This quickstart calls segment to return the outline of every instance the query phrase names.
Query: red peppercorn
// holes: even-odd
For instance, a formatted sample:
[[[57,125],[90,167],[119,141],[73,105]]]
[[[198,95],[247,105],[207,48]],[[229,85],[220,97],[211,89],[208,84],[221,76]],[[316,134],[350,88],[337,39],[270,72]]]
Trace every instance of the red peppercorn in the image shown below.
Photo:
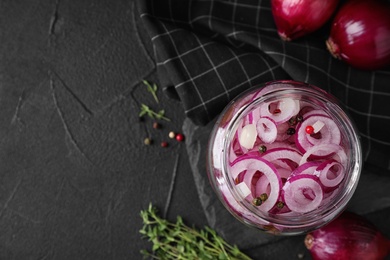
[[[313,134],[314,133],[314,129],[313,126],[310,125],[306,127],[305,130],[307,134]]]
[[[164,141],[162,142],[161,143],[161,147],[165,147],[163,148],[168,147],[168,143]]]
[[[160,129],[161,127],[161,125],[159,123],[155,122],[153,124],[153,128],[156,129]]]
[[[184,140],[184,135],[179,133],[180,134],[178,134],[175,136],[176,140],[180,142]]]

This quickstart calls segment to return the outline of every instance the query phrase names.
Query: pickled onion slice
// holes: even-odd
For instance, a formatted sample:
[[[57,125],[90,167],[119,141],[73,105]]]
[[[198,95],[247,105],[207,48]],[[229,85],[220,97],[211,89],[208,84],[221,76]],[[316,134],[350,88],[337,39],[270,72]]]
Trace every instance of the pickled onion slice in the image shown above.
[[[276,140],[277,136],[278,133],[277,128],[275,121],[268,117],[262,117],[260,118],[259,118],[256,125],[257,133],[261,140],[265,143],[272,143]]]
[[[327,144],[322,144],[314,146],[308,149],[303,155],[300,160],[299,165],[301,165],[306,162],[311,155],[316,154],[321,154],[322,157],[328,157],[335,153],[337,153],[342,150],[342,147],[336,144],[326,143]]]
[[[334,160],[324,161],[321,165],[320,164],[316,170],[320,172],[319,177],[320,180],[323,185],[327,187],[334,187],[340,184],[341,182],[344,178],[345,173],[344,168],[340,163]]]
[[[295,142],[299,150],[303,153],[307,151],[310,148],[316,145],[327,143],[336,144],[340,144],[341,140],[341,134],[339,128],[333,120],[327,116],[317,115],[311,115],[305,119],[302,123],[298,124],[296,130]],[[320,131],[320,138],[314,137],[306,132],[306,128],[313,125],[318,122],[322,122],[323,124]],[[317,154],[312,154],[315,156],[323,156],[324,154],[319,153]]]
[[[272,102],[264,103],[261,107],[261,115],[264,116],[268,117],[274,120],[276,124],[280,124],[285,122],[289,120],[290,118],[298,113],[299,109],[299,102],[298,100],[294,100],[290,98],[283,98],[276,102]]]
[[[301,160],[302,156],[297,150],[289,148],[275,148],[267,151],[267,152],[263,154],[262,158],[268,161],[273,161],[283,159],[287,159],[297,164],[299,164]]]
[[[304,163],[296,168],[291,174],[291,176],[293,176],[303,174],[307,174],[314,175],[318,176],[320,172],[316,169],[321,165],[321,162],[312,161]]]
[[[254,189],[255,196],[259,196],[264,193],[266,193],[268,196],[270,193],[270,183],[266,175],[262,175],[258,180],[255,185],[255,191]]]
[[[323,197],[323,191],[317,177],[312,175],[302,174],[291,177],[286,183],[283,188],[283,192],[284,198],[286,204],[290,210],[299,213],[306,213],[314,210],[319,207],[322,201]]]
[[[282,182],[279,174],[276,168],[269,162],[261,158],[255,157],[248,157],[244,159],[239,157],[232,165],[230,169],[230,174],[234,180],[242,171],[249,170],[255,170],[259,171],[264,174],[267,178],[269,182],[270,186],[270,193],[267,200],[261,204],[258,208],[264,211],[269,211],[276,203],[280,193]]]

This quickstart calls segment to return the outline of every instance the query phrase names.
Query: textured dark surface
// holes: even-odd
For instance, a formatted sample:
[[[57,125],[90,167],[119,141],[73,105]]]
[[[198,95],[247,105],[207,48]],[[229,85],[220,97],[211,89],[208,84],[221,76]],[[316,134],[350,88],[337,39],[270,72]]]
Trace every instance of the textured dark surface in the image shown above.
[[[145,79],[158,83],[150,40],[135,11],[134,1],[87,0],[83,1],[58,0],[14,1],[7,0],[0,3],[0,221],[0,259],[142,259],[138,251],[152,247],[149,242],[142,240],[138,230],[142,227],[139,212],[151,202],[159,208],[161,214],[173,221],[179,214],[189,223],[201,227],[208,224],[216,228],[232,243],[237,243],[253,256],[268,259],[297,259],[300,253],[309,258],[300,237],[288,238],[270,237],[249,229],[237,222],[229,225],[231,218],[209,191],[208,183],[202,170],[204,166],[204,150],[210,125],[202,129],[186,123],[186,144],[168,139],[168,131],[181,131],[184,120],[184,113],[179,102],[166,98],[159,89],[160,104],[156,104],[140,80]],[[155,109],[165,109],[172,122],[162,122],[162,128],[157,130],[152,127],[153,120],[147,118],[140,123],[138,115],[141,102]],[[376,211],[372,209],[363,213],[389,236],[389,210]],[[370,194],[375,191],[381,196],[386,189],[381,178],[374,176],[378,184],[373,184]],[[143,139],[148,136],[154,139],[153,146],[144,146]],[[376,209],[390,200],[384,195],[383,200],[373,204]],[[171,144],[167,149],[160,148],[159,143],[166,140]],[[240,229],[246,237],[233,236]],[[371,200],[363,192],[360,199]],[[214,206],[204,207],[209,200]],[[354,205],[360,206],[358,199]]]
[[[151,47],[140,24],[138,15],[134,15],[134,2],[130,1],[2,1],[0,11],[0,135],[0,259],[140,259],[139,249],[150,248],[150,243],[140,239],[138,231],[141,227],[139,212],[151,202],[160,209],[161,213],[171,219],[181,214],[188,222],[201,226],[205,224],[189,165],[184,144],[171,141],[171,146],[166,149],[160,147],[159,142],[168,138],[169,130],[180,131],[184,115],[178,102],[167,99],[159,89],[160,104],[156,104],[140,80],[145,79],[158,83],[154,62],[151,57]],[[139,122],[138,114],[140,103],[145,103],[156,109],[166,109],[166,115],[173,120],[168,123],[162,122],[163,128],[159,130],[152,129],[153,120],[146,118],[144,122]],[[153,146],[144,146],[143,139],[148,136],[156,140]]]

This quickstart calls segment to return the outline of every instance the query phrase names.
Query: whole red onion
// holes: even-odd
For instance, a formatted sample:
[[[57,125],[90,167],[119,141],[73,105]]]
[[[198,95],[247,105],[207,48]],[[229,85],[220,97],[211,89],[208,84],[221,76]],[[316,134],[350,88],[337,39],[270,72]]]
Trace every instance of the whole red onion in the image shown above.
[[[290,40],[298,38],[319,29],[330,17],[338,5],[339,0],[272,0],[272,13],[274,18],[278,33],[283,40]]]
[[[354,259],[375,260],[384,259],[390,252],[390,241],[379,232],[376,227],[365,218],[359,215],[349,212],[344,212],[337,218],[325,226],[306,235],[304,242],[313,259],[324,260],[330,259],[335,260]]]
[[[369,70],[378,69],[390,63],[390,5],[383,1],[377,0],[351,0],[340,8],[333,21],[331,29],[330,36],[327,41],[327,46],[332,55],[340,59],[357,68]]]

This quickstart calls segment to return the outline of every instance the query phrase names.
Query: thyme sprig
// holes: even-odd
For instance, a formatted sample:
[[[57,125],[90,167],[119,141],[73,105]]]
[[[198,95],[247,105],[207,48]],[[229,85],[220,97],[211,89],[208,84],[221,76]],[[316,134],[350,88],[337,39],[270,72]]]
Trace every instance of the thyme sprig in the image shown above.
[[[139,231],[143,236],[153,243],[152,252],[145,250],[141,251],[145,258],[150,257],[154,259],[220,259],[249,260],[252,259],[240,251],[236,245],[230,245],[213,230],[209,227],[199,230],[190,227],[184,224],[183,219],[179,216],[177,217],[176,224],[160,217],[157,213],[157,209],[150,204],[147,210],[143,210],[140,214],[143,221],[143,228]]]
[[[147,91],[151,93],[156,102],[159,103],[159,100],[157,96],[157,93],[156,93],[158,89],[157,85],[154,83],[152,84],[145,80],[143,80],[144,85],[146,85],[147,89]]]
[[[156,112],[153,110],[148,106],[144,104],[141,104],[141,110],[139,114],[139,117],[146,115],[153,119],[159,119],[169,121],[171,120],[165,116],[165,110],[163,109]]]

